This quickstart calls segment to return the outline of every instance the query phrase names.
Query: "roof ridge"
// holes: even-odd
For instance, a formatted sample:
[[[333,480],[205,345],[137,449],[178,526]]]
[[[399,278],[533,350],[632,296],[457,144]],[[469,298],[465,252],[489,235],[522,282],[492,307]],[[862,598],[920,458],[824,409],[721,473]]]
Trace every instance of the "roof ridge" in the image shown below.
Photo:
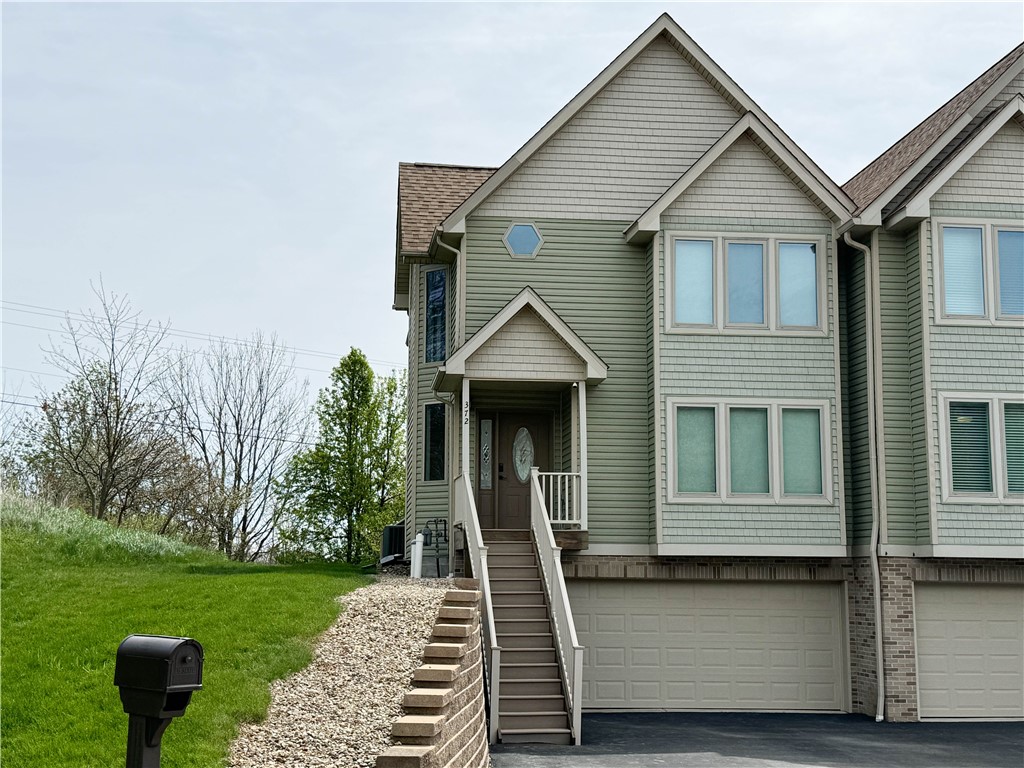
[[[426,162],[405,162],[399,161],[399,167],[419,167],[442,168],[491,171],[498,170],[496,166],[465,165],[461,164]]]
[[[853,197],[848,188],[872,169],[917,131],[928,123],[959,98],[994,71],[1002,67],[1004,72],[1018,59],[1024,54],[1024,41],[1015,46],[1003,56],[968,83],[961,89],[912,127],[859,171],[842,184],[842,189]],[[958,117],[968,110],[978,99],[974,98],[959,112]],[[855,200],[859,210],[871,201],[867,200]]]

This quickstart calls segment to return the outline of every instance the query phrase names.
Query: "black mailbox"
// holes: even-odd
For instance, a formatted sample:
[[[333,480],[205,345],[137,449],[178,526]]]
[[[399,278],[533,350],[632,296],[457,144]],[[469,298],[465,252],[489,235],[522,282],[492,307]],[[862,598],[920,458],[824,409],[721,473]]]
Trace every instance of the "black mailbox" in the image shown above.
[[[161,737],[171,719],[183,715],[194,691],[201,690],[204,652],[200,643],[191,638],[148,635],[131,635],[121,643],[117,650],[114,678],[114,684],[119,687],[123,709],[129,716],[128,755],[128,768],[158,766]]]

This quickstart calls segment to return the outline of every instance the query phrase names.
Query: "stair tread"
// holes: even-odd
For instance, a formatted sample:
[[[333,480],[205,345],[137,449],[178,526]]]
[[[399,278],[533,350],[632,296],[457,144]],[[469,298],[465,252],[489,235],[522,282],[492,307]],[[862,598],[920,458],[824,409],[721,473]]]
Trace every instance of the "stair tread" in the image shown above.
[[[506,662],[502,661],[500,666],[517,667],[540,666],[557,666],[557,662]]]
[[[503,733],[510,735],[544,733],[553,733],[566,734],[570,733],[570,729],[566,728],[541,728],[519,729],[515,729],[499,728],[499,734]]]
[[[563,699],[562,694],[505,694],[503,693],[499,695],[499,699],[521,700],[538,699]]]

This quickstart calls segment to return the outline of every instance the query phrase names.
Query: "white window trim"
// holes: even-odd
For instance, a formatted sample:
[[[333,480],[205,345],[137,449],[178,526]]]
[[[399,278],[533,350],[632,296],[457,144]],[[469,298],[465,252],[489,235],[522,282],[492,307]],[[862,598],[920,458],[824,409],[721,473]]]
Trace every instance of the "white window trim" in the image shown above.
[[[999,274],[996,249],[997,245],[996,231],[1001,230],[1024,231],[1019,220],[972,219],[960,217],[937,217],[932,219],[932,264],[935,288],[935,323],[939,325],[1020,327],[1024,321],[1024,315],[999,315]],[[984,295],[984,315],[948,315],[945,308],[944,261],[942,231],[944,227],[962,227],[982,230],[982,260]]]
[[[828,335],[829,315],[827,299],[828,270],[827,238],[823,235],[702,232],[669,231],[665,233],[664,241],[665,289],[665,332],[670,334],[759,335],[824,337]],[[680,240],[711,241],[713,264],[713,325],[679,323],[675,321],[675,243]],[[815,245],[817,258],[816,273],[818,326],[783,326],[780,321],[781,315],[778,258],[779,243],[811,243]],[[764,308],[765,322],[759,325],[749,324],[729,324],[727,311],[727,242],[758,242],[764,244]]]
[[[982,504],[989,505],[1018,504],[1024,501],[1024,495],[1008,493],[1008,471],[1005,446],[1005,422],[1003,406],[1007,403],[1024,403],[1020,393],[964,392],[939,392],[938,397],[940,426],[939,435],[941,470],[941,502],[949,504]],[[950,402],[969,402],[988,404],[990,441],[990,461],[993,471],[993,492],[989,494],[967,493],[955,493],[952,488],[952,466],[949,407]]]
[[[828,400],[816,399],[788,399],[669,397],[667,401],[667,448],[668,480],[667,499],[669,503],[692,504],[717,504],[751,506],[771,505],[790,506],[834,506],[831,431],[831,408]],[[762,408],[768,410],[769,476],[770,493],[766,494],[732,494],[729,490],[729,451],[728,410],[733,407],[746,408]],[[781,413],[782,409],[817,409],[820,413],[819,419],[822,479],[822,495],[796,495],[783,493],[783,454],[781,442]],[[678,467],[676,455],[677,437],[677,410],[681,407],[702,407],[715,409],[716,494],[678,493]]]

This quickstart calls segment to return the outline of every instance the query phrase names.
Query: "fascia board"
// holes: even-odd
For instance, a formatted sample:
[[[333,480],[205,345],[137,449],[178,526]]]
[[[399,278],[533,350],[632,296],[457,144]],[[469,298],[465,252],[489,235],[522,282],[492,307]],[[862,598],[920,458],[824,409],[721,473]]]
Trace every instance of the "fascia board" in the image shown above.
[[[445,362],[445,369],[448,375],[465,376],[465,362],[520,311],[529,305],[554,331],[586,364],[588,382],[595,383],[607,379],[607,366],[590,348],[539,296],[533,289],[527,286],[474,334],[475,335]]]
[[[857,216],[877,226],[881,225],[881,212],[905,186],[911,182],[934,158],[951,141],[971,122],[984,107],[1018,75],[1024,70],[1024,55],[999,78],[944,132],[931,144],[926,152],[866,207]]]
[[[886,219],[886,225],[895,220],[897,214],[902,214],[901,218],[926,218],[930,216],[930,199],[943,186],[1005,125],[1013,118],[1024,114],[1024,96],[1019,94],[1012,99],[964,146],[954,156],[930,181],[910,198],[900,211]]]

